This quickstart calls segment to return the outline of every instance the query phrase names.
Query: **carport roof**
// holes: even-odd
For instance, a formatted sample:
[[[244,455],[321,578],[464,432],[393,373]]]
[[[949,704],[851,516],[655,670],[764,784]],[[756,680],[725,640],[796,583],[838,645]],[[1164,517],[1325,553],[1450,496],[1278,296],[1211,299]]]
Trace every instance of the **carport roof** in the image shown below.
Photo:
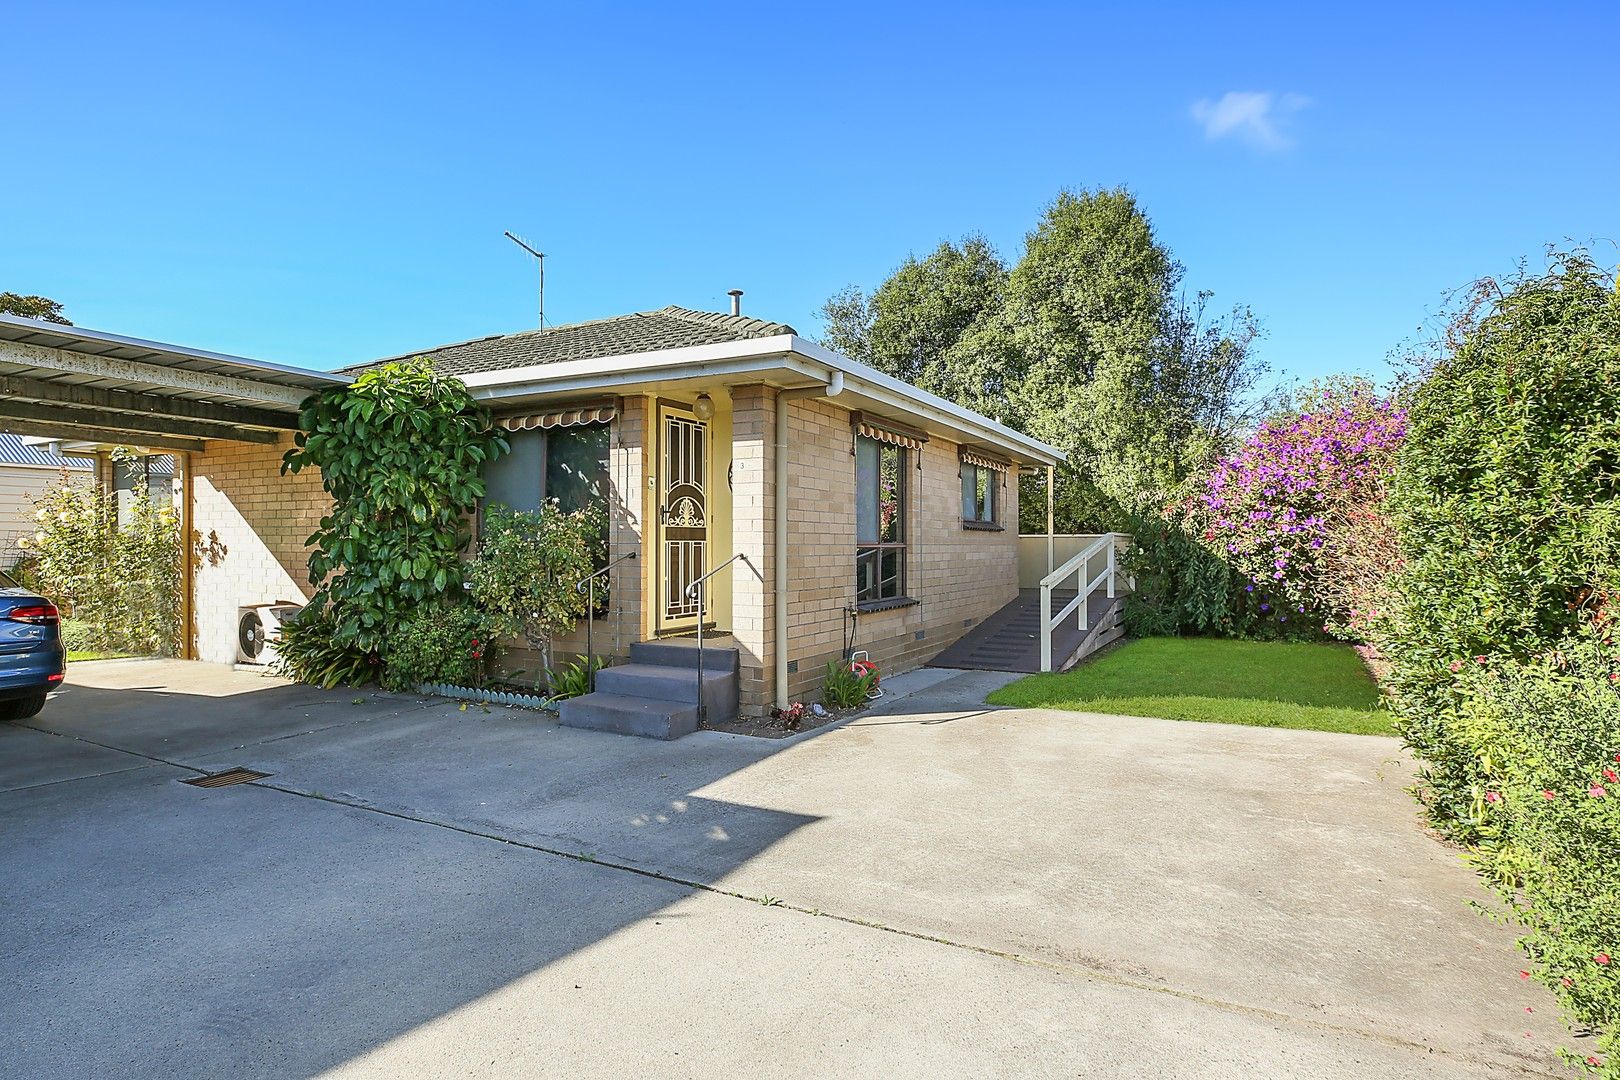
[[[311,393],[350,381],[343,376],[0,313],[0,430],[70,442],[131,444],[181,450],[202,450],[208,439],[273,443],[280,432],[295,428],[298,405]]]

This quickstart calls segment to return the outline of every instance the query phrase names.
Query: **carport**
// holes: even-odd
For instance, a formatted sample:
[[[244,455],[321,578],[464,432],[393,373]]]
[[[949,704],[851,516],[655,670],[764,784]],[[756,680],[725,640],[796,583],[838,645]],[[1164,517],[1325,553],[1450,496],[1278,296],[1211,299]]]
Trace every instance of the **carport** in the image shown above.
[[[319,488],[279,476],[278,462],[296,423],[298,405],[313,392],[349,381],[341,376],[15,316],[0,314],[0,431],[48,440],[64,451],[97,456],[106,465],[114,448],[173,455],[183,545],[202,554],[183,559],[182,654],[185,658],[230,659],[215,639],[234,630],[234,604],[264,592],[264,600],[299,600],[307,587],[296,570],[302,555],[286,530],[320,514]],[[210,597],[198,575],[210,572],[223,588]]]

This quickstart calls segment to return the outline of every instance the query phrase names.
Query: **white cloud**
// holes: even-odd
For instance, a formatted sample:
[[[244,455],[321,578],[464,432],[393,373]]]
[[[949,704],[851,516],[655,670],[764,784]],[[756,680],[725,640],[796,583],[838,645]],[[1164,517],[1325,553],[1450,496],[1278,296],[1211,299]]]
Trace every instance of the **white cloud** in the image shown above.
[[[1191,106],[1191,116],[1203,127],[1206,138],[1211,141],[1231,137],[1262,150],[1272,151],[1284,149],[1293,143],[1286,131],[1294,115],[1309,103],[1309,99],[1301,95],[1250,91],[1230,91],[1217,100],[1201,99]]]

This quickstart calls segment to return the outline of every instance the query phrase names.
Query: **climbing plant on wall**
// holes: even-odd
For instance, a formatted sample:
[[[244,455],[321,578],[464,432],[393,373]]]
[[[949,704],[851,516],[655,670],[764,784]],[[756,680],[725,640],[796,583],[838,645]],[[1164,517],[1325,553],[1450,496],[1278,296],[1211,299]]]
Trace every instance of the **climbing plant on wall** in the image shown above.
[[[462,584],[460,557],[471,539],[470,518],[485,490],[480,474],[483,464],[509,449],[505,437],[458,379],[438,373],[426,358],[384,364],[361,375],[353,384],[314,395],[302,407],[296,445],[284,456],[283,473],[316,466],[334,505],[305,543],[313,549],[308,562],[315,593],[312,606],[330,608],[334,643],[366,652],[382,651],[389,631],[420,605],[439,601]]]

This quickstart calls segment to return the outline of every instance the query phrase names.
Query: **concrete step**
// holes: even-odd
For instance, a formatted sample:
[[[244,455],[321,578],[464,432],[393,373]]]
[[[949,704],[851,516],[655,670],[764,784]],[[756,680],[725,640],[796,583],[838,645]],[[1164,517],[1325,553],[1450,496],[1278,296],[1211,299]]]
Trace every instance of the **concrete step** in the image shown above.
[[[698,725],[698,711],[696,705],[611,694],[599,691],[560,702],[560,721],[563,726],[669,740],[694,732]]]
[[[694,705],[699,703],[698,672],[696,668],[633,662],[601,669],[596,676],[596,688],[598,692],[631,697],[640,697],[659,701]],[[702,702],[711,718],[735,719],[738,707],[738,677],[734,669],[714,669],[707,666],[709,657],[705,655],[705,668],[702,674]]]
[[[696,668],[698,660],[698,651],[695,645],[675,644],[666,642],[649,641],[632,643],[630,650],[630,662],[635,664]],[[704,670],[728,671],[735,674],[739,667],[739,650],[731,647],[723,648],[706,645],[702,650]]]

